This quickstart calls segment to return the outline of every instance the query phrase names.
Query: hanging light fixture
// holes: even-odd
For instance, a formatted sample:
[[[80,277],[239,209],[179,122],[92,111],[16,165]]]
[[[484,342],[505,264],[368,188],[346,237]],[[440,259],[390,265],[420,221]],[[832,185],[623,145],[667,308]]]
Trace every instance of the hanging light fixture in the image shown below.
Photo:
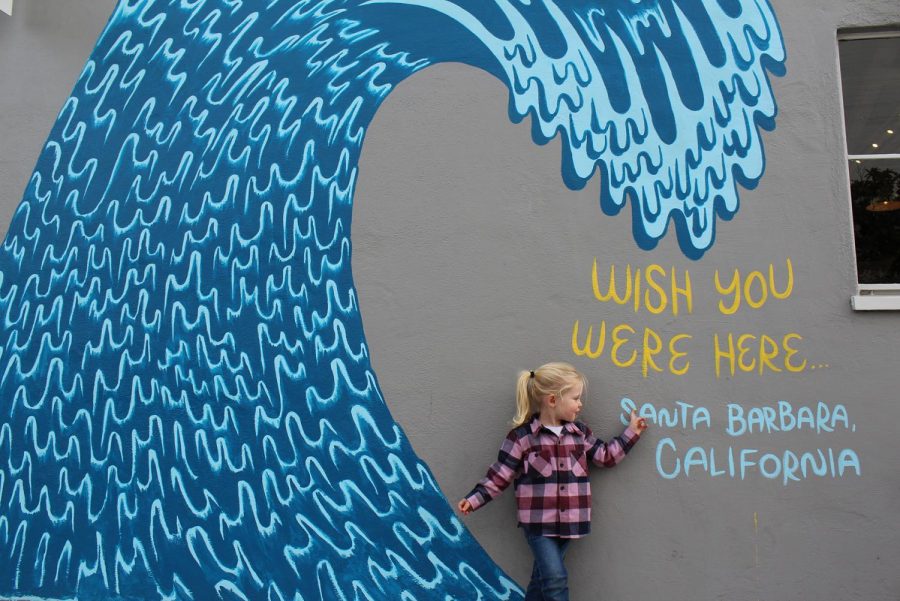
[[[879,200],[873,200],[866,206],[866,210],[872,212],[883,212],[900,210],[900,199],[883,199]]]

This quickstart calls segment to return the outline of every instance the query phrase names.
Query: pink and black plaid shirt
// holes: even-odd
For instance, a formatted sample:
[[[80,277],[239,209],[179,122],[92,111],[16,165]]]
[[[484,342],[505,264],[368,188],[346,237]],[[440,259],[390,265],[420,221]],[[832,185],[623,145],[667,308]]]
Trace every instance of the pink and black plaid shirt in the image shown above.
[[[501,446],[497,462],[490,466],[486,475],[466,497],[474,509],[479,508],[500,494],[510,483],[514,482],[518,511],[518,525],[533,534],[566,538],[579,538],[589,533],[591,516],[591,490],[588,472],[588,459],[598,466],[611,467],[620,462],[640,436],[629,427],[619,436],[607,443],[595,437],[589,428],[583,422],[566,422],[559,437],[542,425],[536,413],[529,422],[510,431]]]

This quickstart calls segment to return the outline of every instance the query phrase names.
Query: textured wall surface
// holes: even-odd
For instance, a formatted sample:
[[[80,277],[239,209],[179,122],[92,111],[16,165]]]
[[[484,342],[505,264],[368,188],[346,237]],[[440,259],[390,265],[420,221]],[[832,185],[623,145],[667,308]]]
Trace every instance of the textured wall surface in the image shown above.
[[[601,212],[599,173],[577,192],[563,184],[561,141],[535,145],[528,122],[510,123],[508,88],[484,71],[454,63],[431,66],[400,83],[380,108],[365,136],[353,209],[353,275],[372,365],[388,407],[452,505],[483,475],[508,427],[516,372],[556,358],[574,362],[590,379],[585,419],[603,436],[620,432],[621,398],[632,399],[651,420],[651,428],[622,465],[611,471],[594,470],[594,533],[573,546],[568,560],[574,599],[882,599],[900,595],[897,492],[900,484],[891,460],[897,456],[898,378],[893,357],[900,315],[852,313],[849,304],[855,280],[837,73],[836,28],[900,22],[897,2],[791,2],[772,1],[787,51],[786,75],[771,80],[779,109],[774,132],[763,132],[767,170],[756,188],[740,191],[740,208],[733,220],[717,222],[715,241],[698,260],[687,258],[672,225],[653,250],[628,209],[613,217]],[[17,2],[14,17],[0,16],[0,223],[6,228],[53,124],[115,4],[109,0],[78,3]],[[493,560],[521,585],[530,573],[530,556],[516,525],[511,491],[463,521]],[[638,304],[598,300],[591,286],[594,261],[603,292],[613,265],[621,288],[625,266],[648,274],[669,294],[673,269],[682,288],[689,273],[692,307],[681,294],[679,310],[644,278]],[[579,353],[590,325],[596,350],[602,323],[606,344],[594,359]],[[728,337],[747,352],[732,359],[714,349],[727,347]],[[740,272],[741,304],[727,290],[736,269]],[[613,352],[613,329],[627,341]]]
[[[568,560],[574,599],[884,599],[900,595],[897,492],[900,484],[892,459],[900,454],[895,430],[900,411],[894,349],[900,332],[900,314],[852,312],[849,302],[855,281],[837,66],[837,28],[900,22],[896,2],[774,2],[787,52],[787,75],[772,80],[779,109],[776,130],[765,135],[767,170],[757,189],[743,192],[736,219],[718,225],[716,245],[697,262],[686,259],[671,236],[650,252],[635,248],[629,214],[608,217],[597,211],[598,182],[594,179],[580,192],[565,188],[558,169],[559,141],[540,147],[531,143],[528,122],[513,126],[505,117],[507,93],[497,81],[466,66],[440,66],[418,74],[395,90],[375,118],[365,145],[353,222],[354,272],[374,368],[395,416],[452,501],[467,493],[494,458],[513,414],[515,373],[555,359],[572,360],[590,379],[585,419],[606,436],[621,432],[619,401],[624,397],[679,411],[678,401],[709,409],[713,428],[652,426],[622,465],[608,471],[594,470],[594,532],[571,548]],[[672,438],[681,456],[693,446],[715,449],[718,470],[727,470],[728,447],[779,453],[851,449],[860,456],[861,476],[850,470],[841,477],[809,477],[783,484],[783,472],[770,480],[751,467],[745,480],[695,469],[668,480],[655,469],[658,444]],[[664,334],[691,333],[689,373],[641,373],[640,360],[631,368],[617,368],[606,353],[596,361],[572,353],[571,334],[576,319],[586,326],[629,324],[641,335],[644,325]],[[691,273],[694,313],[672,316],[671,307],[659,315],[594,299],[590,274],[595,257],[604,284],[610,267],[657,265]],[[715,373],[711,336],[728,332],[803,336],[795,345],[816,369],[783,373]],[[728,403],[748,409],[776,405],[779,399],[816,408],[818,402],[846,407],[852,429],[817,433],[807,429],[732,437],[728,433]],[[529,550],[516,526],[512,490],[464,521],[495,560],[519,582],[526,583],[531,567]],[[743,277],[774,264],[777,290],[784,290],[785,260],[791,259],[795,280],[791,297],[724,316],[717,307],[720,299],[730,308],[732,296],[717,293],[713,277],[718,269],[724,287],[737,268]],[[675,453],[662,446],[663,471],[671,474]]]

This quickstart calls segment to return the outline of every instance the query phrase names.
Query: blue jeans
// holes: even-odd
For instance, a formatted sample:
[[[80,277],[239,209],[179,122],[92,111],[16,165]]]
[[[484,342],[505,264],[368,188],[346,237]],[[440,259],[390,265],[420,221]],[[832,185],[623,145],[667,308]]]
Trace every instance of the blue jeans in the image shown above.
[[[525,601],[568,601],[569,597],[567,577],[567,572],[563,562],[565,554],[571,539],[533,535],[526,532],[525,536],[535,558],[531,579],[526,592]]]

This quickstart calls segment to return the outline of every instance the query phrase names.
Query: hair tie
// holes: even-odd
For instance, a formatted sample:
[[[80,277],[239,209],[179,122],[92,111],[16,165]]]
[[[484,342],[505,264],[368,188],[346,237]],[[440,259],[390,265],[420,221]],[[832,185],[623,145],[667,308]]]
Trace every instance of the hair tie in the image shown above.
[[[532,371],[530,371],[530,378],[535,378],[535,373],[532,369]]]

